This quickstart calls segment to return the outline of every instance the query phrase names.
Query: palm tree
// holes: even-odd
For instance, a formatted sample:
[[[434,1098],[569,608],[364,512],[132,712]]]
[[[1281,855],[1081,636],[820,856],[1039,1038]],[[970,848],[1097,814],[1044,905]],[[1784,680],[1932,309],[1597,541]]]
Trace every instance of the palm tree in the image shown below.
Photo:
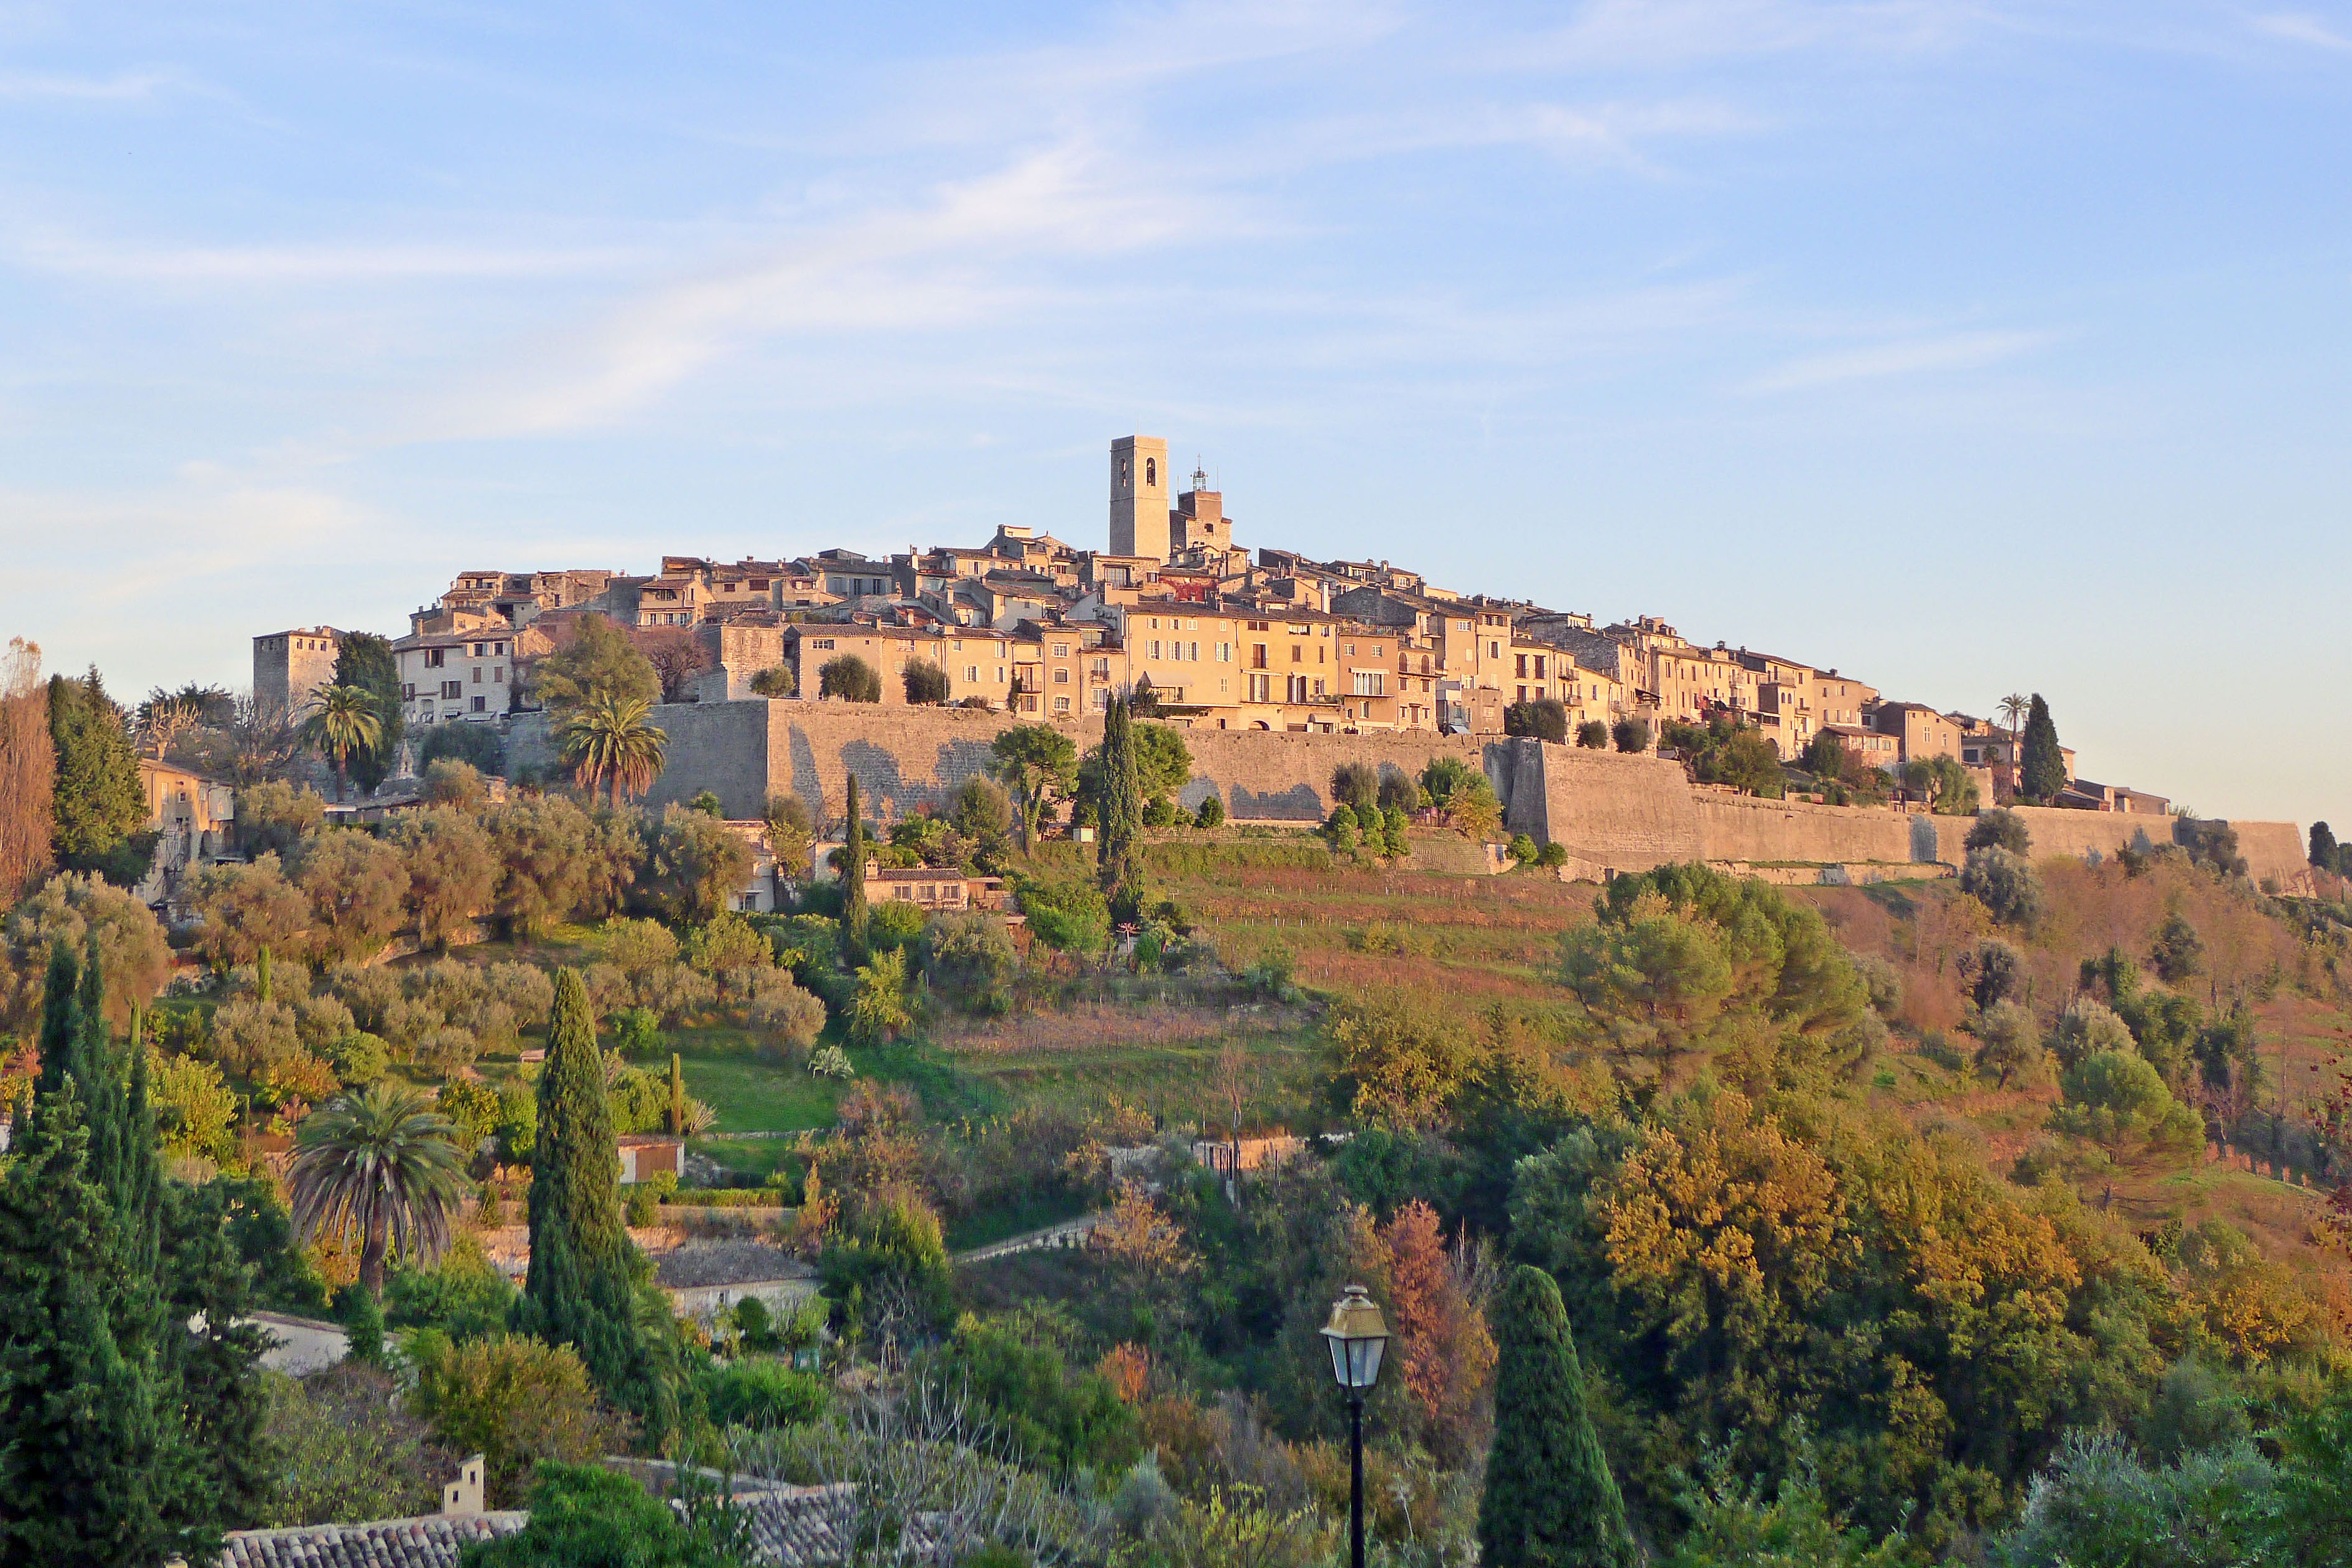
[[[596,690],[562,727],[562,755],[573,767],[575,778],[593,799],[600,783],[610,778],[612,805],[617,809],[625,795],[633,796],[647,790],[665,764],[667,733],[646,721],[650,704],[643,699]]]
[[[343,797],[347,763],[352,753],[373,749],[382,738],[382,721],[376,711],[374,695],[363,688],[332,684],[320,689],[312,699],[310,714],[303,724],[303,737],[310,745],[332,760],[336,771],[339,801]]]
[[[294,1223],[305,1246],[321,1233],[343,1235],[357,1229],[362,1238],[359,1279],[372,1296],[381,1298],[387,1247],[430,1262],[449,1244],[451,1218],[458,1211],[467,1186],[454,1127],[419,1090],[409,1086],[382,1081],[336,1097],[300,1122],[289,1181]]]
[[[2009,756],[2013,788],[2020,759],[2019,752],[2021,726],[2031,707],[2031,700],[2023,694],[2013,692],[2000,700],[1998,707],[2009,722],[2011,731],[2011,747]]]

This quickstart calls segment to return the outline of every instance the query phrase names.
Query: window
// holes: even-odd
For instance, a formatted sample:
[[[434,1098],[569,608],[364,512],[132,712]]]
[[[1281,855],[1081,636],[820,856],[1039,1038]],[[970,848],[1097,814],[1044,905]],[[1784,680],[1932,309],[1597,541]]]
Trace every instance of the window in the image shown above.
[[[1385,694],[1384,672],[1378,670],[1360,669],[1353,671],[1353,692],[1359,696],[1381,696]]]
[[[1525,679],[1528,673],[1528,657],[1523,653],[1516,655],[1516,664],[1515,676],[1520,679]],[[1520,696],[1524,700],[1524,689]]]
[[[1267,647],[1265,644],[1253,645],[1253,657],[1250,667],[1259,669],[1265,669],[1268,667]]]
[[[439,647],[433,647],[423,650],[425,667],[429,668],[444,668],[446,649]]]
[[[1231,657],[1232,644],[1225,642],[1221,642],[1215,645],[1216,651],[1215,658],[1218,662],[1231,662]]]
[[[977,683],[979,678],[977,666],[967,666],[965,679],[969,683]]]
[[[1501,657],[1499,641],[1490,641],[1488,646],[1489,657],[1497,659]]]
[[[1345,652],[1347,656],[1352,658],[1357,656],[1357,646],[1353,643],[1349,643],[1346,646]]]
[[[1157,485],[1156,458],[1147,458],[1145,468],[1145,486],[1149,488]]]
[[[415,696],[415,687],[414,683],[405,683],[403,689],[403,700],[413,700]]]
[[[1162,658],[1162,646],[1160,641],[1153,638],[1149,645],[1149,657],[1152,659],[1157,660]]]
[[[1090,693],[1090,706],[1097,711],[1107,711],[1108,704],[1109,693],[1107,688],[1094,688]]]
[[[813,639],[809,645],[812,649],[819,651],[832,651],[835,645],[834,639]]]
[[[448,680],[442,683],[440,694],[444,700],[458,700],[463,694],[462,683],[455,680]]]
[[[1068,684],[1070,674],[1067,667],[1056,667],[1053,672],[1055,684]]]
[[[477,696],[472,699],[472,710],[476,712],[486,712],[486,700],[484,697]]]
[[[1272,700],[1270,675],[1252,674],[1247,677],[1247,700],[1254,702],[1268,702]]]
[[[1056,696],[1054,700],[1054,711],[1057,714],[1068,714],[1071,710],[1071,700],[1066,696]]]
[[[1052,649],[1055,658],[1066,658],[1069,656],[1070,647],[1067,643],[1055,643]]]
[[[1005,684],[1006,676],[1005,668],[998,665],[995,671],[995,684]]]
[[[505,672],[502,667],[494,667],[492,674],[492,683],[503,683],[505,679]]]

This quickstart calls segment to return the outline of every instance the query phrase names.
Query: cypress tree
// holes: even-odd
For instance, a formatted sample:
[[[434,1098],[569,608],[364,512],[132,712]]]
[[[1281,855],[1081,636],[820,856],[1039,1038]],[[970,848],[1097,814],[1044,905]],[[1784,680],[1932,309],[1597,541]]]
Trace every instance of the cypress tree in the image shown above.
[[[844,855],[842,920],[852,956],[861,956],[865,951],[867,934],[869,911],[866,891],[865,868],[866,847],[862,820],[857,780],[853,773],[848,779],[846,788],[847,831]]]
[[[247,1320],[257,1306],[253,1269],[244,1262],[230,1231],[231,1188],[216,1181],[201,1186],[173,1184],[164,1201],[162,1231],[169,1321],[184,1325],[200,1319],[203,1326],[170,1336],[169,1390],[177,1403],[185,1517],[193,1528],[206,1532],[257,1524],[277,1479],[263,1437],[268,1403],[258,1372],[269,1342],[262,1328]],[[190,1561],[202,1560],[199,1550],[187,1550]]]
[[[2064,760],[2048,705],[2040,693],[2032,696],[2030,710],[2021,745],[2021,793],[2031,799],[2046,802],[2053,801],[2068,785]]]
[[[1633,1568],[1638,1559],[1619,1492],[1588,1415],[1580,1366],[1557,1285],[1543,1270],[1523,1266],[1514,1268],[1495,1309],[1497,1346],[1495,1428],[1479,1520],[1482,1562],[1489,1568]]]
[[[2310,827],[2308,861],[2314,868],[2329,872],[2336,871],[2338,863],[2338,846],[2328,823],[2316,820]]]
[[[579,973],[567,968],[557,973],[547,1055],[540,1084],[529,1205],[531,1253],[523,1294],[514,1306],[513,1327],[546,1341],[574,1345],[594,1382],[614,1404],[638,1415],[649,1437],[657,1439],[677,1424],[677,1402],[656,1350],[639,1327],[635,1293],[650,1271],[625,1233],[617,1190],[617,1145],[606,1094],[603,1055],[594,1038],[593,1014]]]
[[[682,1079],[681,1056],[674,1052],[670,1061],[668,1130],[673,1136],[681,1135],[685,1132],[685,1094]]]
[[[1108,897],[1114,920],[1127,922],[1139,919],[1145,892],[1139,845],[1143,810],[1129,704],[1115,698],[1107,710],[1101,760],[1101,795],[1098,807],[1098,882]]]
[[[163,1519],[158,1490],[169,1485],[152,1345],[122,1342],[117,1329],[139,1287],[124,1265],[110,1196],[89,1177],[90,1138],[76,1079],[69,1073],[56,1089],[37,1094],[15,1160],[0,1182],[0,1563],[98,1568],[157,1562],[180,1546]]]

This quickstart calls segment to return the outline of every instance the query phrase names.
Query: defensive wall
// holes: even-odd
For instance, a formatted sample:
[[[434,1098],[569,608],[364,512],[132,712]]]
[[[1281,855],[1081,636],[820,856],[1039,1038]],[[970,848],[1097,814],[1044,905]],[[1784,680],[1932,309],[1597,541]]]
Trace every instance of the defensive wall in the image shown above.
[[[1350,760],[1417,775],[1433,758],[1448,754],[1484,770],[1503,803],[1507,830],[1565,847],[1573,871],[1586,876],[1694,859],[1755,867],[1959,866],[1972,818],[1760,799],[1687,782],[1679,763],[1517,739],[1485,740],[1416,732],[1340,734],[1197,730],[1185,732],[1194,769],[1181,803],[1192,810],[1214,793],[1235,822],[1311,824],[1328,816],[1332,771]],[[926,805],[943,806],[965,781],[982,774],[993,738],[1015,721],[990,710],[758,700],[656,706],[650,718],[668,735],[668,762],[646,803],[656,809],[709,789],[730,817],[758,816],[771,795],[796,794],[824,821],[842,816],[847,778],[857,777],[865,809],[885,823]],[[2021,806],[2035,857],[2081,857],[2172,843],[2171,817]],[[2300,832],[2294,823],[2235,823],[2251,875],[2291,889],[2309,883]],[[509,737],[509,764],[557,771],[542,714],[518,718]],[[1064,726],[1081,751],[1100,741],[1099,718]]]

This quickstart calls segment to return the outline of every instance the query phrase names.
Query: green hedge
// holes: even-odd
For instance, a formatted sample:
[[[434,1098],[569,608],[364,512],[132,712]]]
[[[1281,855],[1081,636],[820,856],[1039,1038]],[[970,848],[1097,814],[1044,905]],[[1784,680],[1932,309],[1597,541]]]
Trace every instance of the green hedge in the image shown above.
[[[1163,842],[1145,846],[1146,864],[1154,871],[1175,874],[1196,873],[1220,868],[1288,868],[1324,871],[1333,869],[1334,861],[1328,847],[1318,840],[1303,838],[1287,840],[1255,840],[1206,843]]]
[[[663,1204],[683,1206],[716,1207],[787,1207],[788,1194],[780,1188],[722,1188],[698,1189],[682,1188],[663,1197]]]

